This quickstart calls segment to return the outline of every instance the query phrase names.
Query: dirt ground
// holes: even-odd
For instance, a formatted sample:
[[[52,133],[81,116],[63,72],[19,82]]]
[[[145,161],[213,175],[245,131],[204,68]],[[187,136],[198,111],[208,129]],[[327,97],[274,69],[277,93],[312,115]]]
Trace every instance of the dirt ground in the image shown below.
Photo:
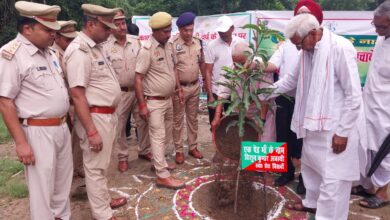
[[[205,155],[205,159],[199,160],[186,156],[186,163],[178,166],[173,175],[186,181],[188,187],[178,191],[156,188],[154,184],[155,174],[150,170],[151,164],[146,161],[137,159],[137,147],[135,138],[129,139],[130,151],[130,170],[124,173],[117,172],[117,159],[115,151],[113,151],[112,160],[108,173],[109,186],[112,197],[121,196],[127,197],[128,201],[127,205],[114,211],[119,220],[133,219],[148,220],[193,219],[217,219],[212,213],[216,206],[215,204],[206,204],[216,201],[206,194],[212,193],[215,177],[211,161],[215,151],[211,141],[208,119],[206,115],[199,115],[199,148]],[[269,208],[267,213],[268,219],[315,219],[312,215],[287,210],[283,207],[290,201],[298,200],[299,196],[294,192],[297,182],[293,182],[286,187],[273,187],[271,183],[272,177],[268,177],[266,183],[267,194],[274,200],[273,207]],[[84,183],[82,178],[74,178],[71,196],[72,220],[87,220],[92,219],[90,210],[84,187],[80,187]],[[22,220],[29,219],[29,204],[27,199],[0,198],[0,219],[15,220]],[[390,220],[390,205],[380,209],[372,210],[361,208],[357,204],[361,197],[351,196],[349,219],[358,220],[374,219],[379,220]],[[12,145],[0,145],[0,157],[16,158]],[[259,181],[254,184],[257,190],[263,190],[263,179],[259,177]],[[172,147],[167,159],[173,163],[173,150]],[[231,219],[225,214],[221,214],[223,220]],[[262,206],[262,203],[255,204],[251,204]]]

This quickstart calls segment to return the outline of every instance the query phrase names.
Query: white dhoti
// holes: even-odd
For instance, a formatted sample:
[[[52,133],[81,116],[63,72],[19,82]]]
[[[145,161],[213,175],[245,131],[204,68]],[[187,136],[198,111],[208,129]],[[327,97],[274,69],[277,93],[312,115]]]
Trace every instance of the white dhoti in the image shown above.
[[[316,219],[326,219],[330,220],[337,219],[347,219],[348,215],[350,193],[353,181],[359,179],[357,144],[358,140],[351,135],[348,141],[347,147],[345,151],[339,154],[333,153],[332,142],[333,132],[315,132],[307,131],[307,135],[303,140],[302,156],[301,161],[302,165],[301,170],[302,175],[306,188],[306,197],[302,202],[304,206],[311,208],[317,208]]]

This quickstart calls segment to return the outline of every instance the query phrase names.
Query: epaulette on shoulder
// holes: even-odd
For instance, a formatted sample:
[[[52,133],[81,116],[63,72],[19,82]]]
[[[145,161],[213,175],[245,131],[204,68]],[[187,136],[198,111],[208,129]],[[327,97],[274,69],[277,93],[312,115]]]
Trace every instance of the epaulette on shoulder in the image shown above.
[[[152,41],[149,40],[147,41],[143,44],[143,48],[150,50],[148,49],[150,49],[152,45]]]
[[[86,44],[82,43],[79,44],[79,49],[85,52],[88,52],[88,46]]]
[[[21,42],[15,39],[4,46],[1,52],[3,58],[8,59],[6,60],[11,60],[14,56],[16,52],[19,48],[21,46]]]
[[[132,35],[128,34],[127,37],[133,39],[139,40],[139,37],[135,35]]]
[[[178,34],[171,36],[171,37],[168,42],[172,43],[179,39],[179,34]]]

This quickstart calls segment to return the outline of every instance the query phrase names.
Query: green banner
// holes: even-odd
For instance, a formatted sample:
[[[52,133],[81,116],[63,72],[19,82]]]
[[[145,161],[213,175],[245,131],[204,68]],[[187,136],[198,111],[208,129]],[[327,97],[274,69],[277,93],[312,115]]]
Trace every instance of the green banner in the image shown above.
[[[260,172],[268,171],[273,172],[287,172],[287,144],[280,142],[251,142],[247,141],[241,143],[241,169]]]

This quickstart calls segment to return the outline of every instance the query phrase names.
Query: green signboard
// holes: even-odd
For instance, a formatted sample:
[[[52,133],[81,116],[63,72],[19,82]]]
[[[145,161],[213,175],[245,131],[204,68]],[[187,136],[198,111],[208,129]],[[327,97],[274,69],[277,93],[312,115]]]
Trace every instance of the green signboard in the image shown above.
[[[287,172],[287,144],[279,142],[251,142],[247,141],[241,143],[241,169],[260,172]]]

